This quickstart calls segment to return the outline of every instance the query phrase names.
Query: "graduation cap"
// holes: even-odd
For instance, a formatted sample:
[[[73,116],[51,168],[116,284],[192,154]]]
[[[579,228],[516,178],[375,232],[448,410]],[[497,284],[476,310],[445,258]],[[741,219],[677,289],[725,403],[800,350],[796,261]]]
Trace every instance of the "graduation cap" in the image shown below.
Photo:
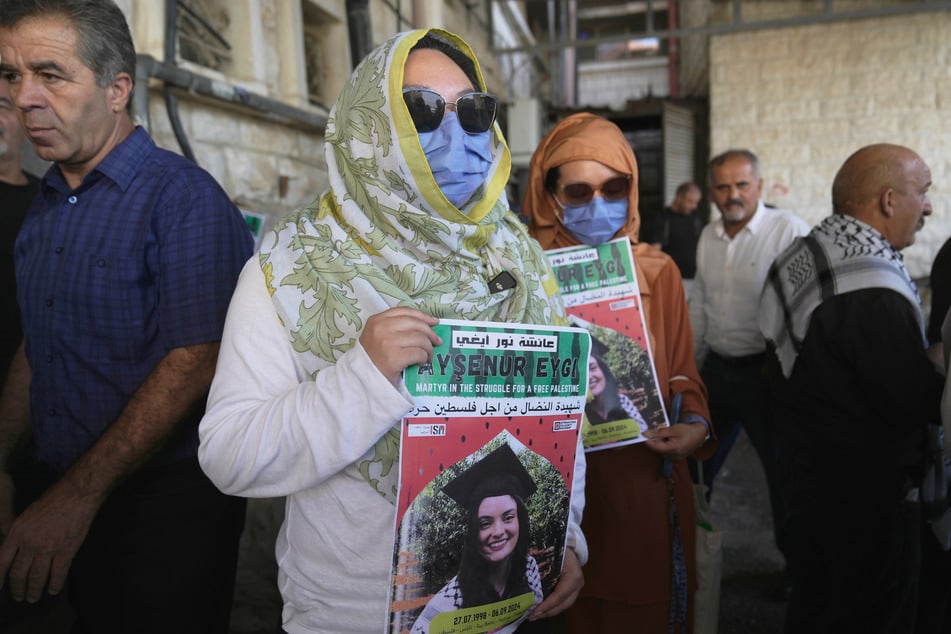
[[[470,467],[443,487],[442,491],[465,509],[469,510],[487,497],[506,495],[512,495],[523,501],[535,492],[537,486],[521,462],[508,444],[503,444]]]
[[[608,351],[608,348],[606,344],[594,336],[593,333],[589,333],[591,338],[591,343],[590,354],[602,360],[604,356]]]

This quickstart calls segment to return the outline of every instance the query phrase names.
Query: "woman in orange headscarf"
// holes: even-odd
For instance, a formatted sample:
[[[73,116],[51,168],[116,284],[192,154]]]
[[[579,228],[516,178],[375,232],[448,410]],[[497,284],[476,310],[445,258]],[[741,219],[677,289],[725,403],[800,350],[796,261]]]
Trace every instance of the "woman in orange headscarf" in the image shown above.
[[[590,548],[583,591],[567,615],[570,633],[635,631],[664,634],[672,621],[677,632],[692,631],[692,594],[696,587],[694,564],[695,520],[691,479],[684,456],[704,459],[713,453],[715,440],[709,437],[707,394],[695,364],[688,312],[679,269],[670,257],[647,244],[637,242],[639,223],[636,161],[631,147],[617,125],[599,116],[582,112],[568,117],[555,126],[537,148],[531,161],[529,187],[523,206],[532,234],[546,250],[581,244],[595,245],[627,235],[632,243],[637,278],[660,392],[669,411],[675,395],[682,394],[679,424],[646,433],[647,442],[587,453],[586,505],[582,527]],[[683,558],[676,556],[670,521],[669,481],[673,486]],[[671,480],[664,476],[664,458],[672,462]]]

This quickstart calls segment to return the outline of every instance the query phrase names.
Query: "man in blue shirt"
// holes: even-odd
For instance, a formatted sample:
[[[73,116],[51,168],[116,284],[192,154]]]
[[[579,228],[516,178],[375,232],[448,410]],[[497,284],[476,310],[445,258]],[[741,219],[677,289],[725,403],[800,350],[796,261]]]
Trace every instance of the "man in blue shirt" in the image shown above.
[[[110,0],[50,3],[33,0],[0,0],[0,79],[9,83],[18,115],[40,158],[52,161],[16,245],[18,296],[24,320],[25,339],[14,359],[0,405],[0,581],[16,600],[33,602],[67,588],[81,632],[226,632],[245,502],[218,493],[201,472],[196,461],[197,427],[215,366],[224,317],[239,270],[252,252],[252,239],[239,212],[209,174],[175,154],[157,148],[146,132],[134,125],[130,109],[136,54],[124,15]],[[31,432],[35,457],[51,477],[51,484],[28,506],[14,511],[14,488],[9,473],[17,448]]]

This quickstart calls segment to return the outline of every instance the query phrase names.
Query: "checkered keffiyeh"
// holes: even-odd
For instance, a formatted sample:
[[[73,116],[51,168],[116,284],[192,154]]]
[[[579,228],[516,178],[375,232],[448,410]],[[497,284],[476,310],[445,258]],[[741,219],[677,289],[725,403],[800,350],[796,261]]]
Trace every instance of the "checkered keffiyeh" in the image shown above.
[[[760,302],[758,323],[762,334],[774,345],[785,377],[790,376],[814,311],[824,301],[837,295],[869,288],[891,289],[907,298],[917,312],[923,341],[927,345],[921,303],[915,284],[904,265],[902,255],[874,228],[849,216],[835,214],[826,218],[805,237],[796,239],[774,262],[770,269]]]

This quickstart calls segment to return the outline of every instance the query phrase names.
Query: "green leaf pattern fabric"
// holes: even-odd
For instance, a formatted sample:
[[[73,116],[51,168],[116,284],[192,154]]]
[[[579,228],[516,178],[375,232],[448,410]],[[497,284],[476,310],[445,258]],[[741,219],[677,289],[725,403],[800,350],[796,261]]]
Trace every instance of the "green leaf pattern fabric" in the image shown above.
[[[400,33],[372,52],[355,70],[330,113],[325,138],[330,188],[309,206],[283,218],[261,244],[260,261],[276,309],[294,349],[313,377],[355,345],[368,317],[395,306],[411,306],[438,317],[543,324],[566,324],[563,302],[544,253],[510,209],[503,191],[510,172],[510,154],[497,125],[493,129],[493,165],[485,184],[461,210],[446,201],[433,178],[402,97],[403,67],[412,47],[428,30]],[[375,490],[395,504],[399,451],[398,422],[358,463],[361,474]],[[518,280],[514,289],[492,294],[487,282],[505,269]],[[435,31],[474,60],[472,52],[462,39],[446,31]]]

